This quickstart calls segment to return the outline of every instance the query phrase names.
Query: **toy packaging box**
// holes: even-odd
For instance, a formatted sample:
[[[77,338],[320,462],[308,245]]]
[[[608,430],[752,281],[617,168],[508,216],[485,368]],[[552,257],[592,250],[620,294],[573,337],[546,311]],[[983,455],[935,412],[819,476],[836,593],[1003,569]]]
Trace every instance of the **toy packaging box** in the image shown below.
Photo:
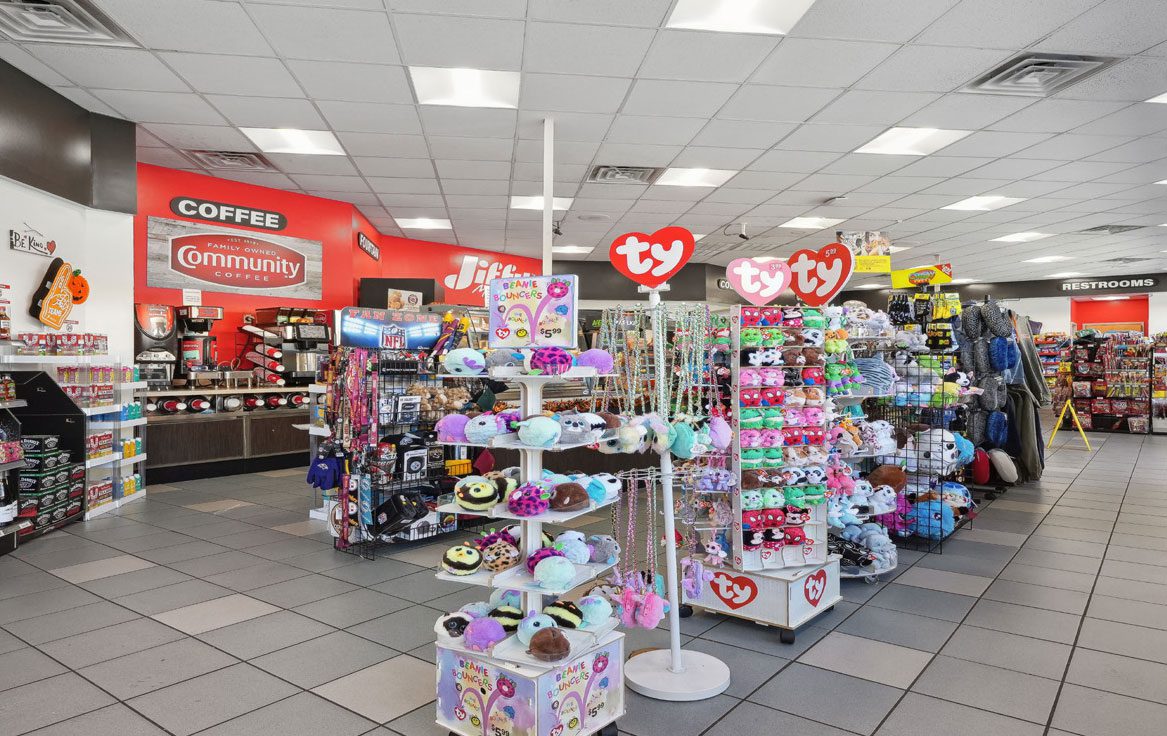
[[[623,634],[610,633],[583,653],[561,662],[539,667],[504,663],[484,654],[475,654],[437,644],[437,723],[452,732],[466,736],[582,736],[596,732],[623,715],[625,709],[622,670],[624,659]]]
[[[821,565],[765,571],[741,571],[726,567],[712,570],[712,577],[703,583],[698,596],[684,595],[684,602],[702,608],[785,628],[794,629],[818,615],[841,599],[838,556],[832,555]]]

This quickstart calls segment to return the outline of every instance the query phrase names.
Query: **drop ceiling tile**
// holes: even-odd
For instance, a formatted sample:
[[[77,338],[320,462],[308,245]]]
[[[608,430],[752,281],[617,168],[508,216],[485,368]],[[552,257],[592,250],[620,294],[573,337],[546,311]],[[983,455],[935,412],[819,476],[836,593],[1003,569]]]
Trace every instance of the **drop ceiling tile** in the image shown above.
[[[765,122],[722,120],[715,119],[708,122],[692,141],[691,145],[722,147],[734,147],[768,149],[795,128],[795,124],[784,124]]]
[[[516,124],[516,112],[512,110],[422,106],[421,116],[427,136],[477,136],[514,139]]]
[[[337,176],[306,174],[299,174],[290,176],[297,184],[306,189],[325,191],[350,192],[368,192],[369,188],[364,179],[358,176]]]
[[[1060,93],[1058,97],[1067,99],[1110,100],[1132,102],[1142,102],[1152,97],[1162,94],[1167,85],[1164,80],[1167,76],[1167,59],[1136,57],[1123,60],[1112,67],[1090,77]]]
[[[265,56],[271,55],[271,49],[255,25],[240,5],[209,0],[102,0],[100,8],[146,47],[156,49]]]
[[[150,53],[146,51],[122,48],[91,46],[71,46],[56,44],[27,44],[26,49],[43,62],[82,87],[131,90],[188,92],[190,88],[175,74]]]
[[[1065,183],[1028,180],[1012,182],[999,187],[996,193],[1001,196],[1027,198],[1042,196],[1055,192],[1065,187]]]
[[[356,157],[354,161],[361,174],[371,177],[390,177],[423,178],[435,176],[433,163],[429,159],[401,158]]]
[[[1063,181],[1076,183],[1088,181],[1118,173],[1132,167],[1127,163],[1097,162],[1088,162],[1080,161],[1066,164],[1035,175],[1028,178],[1040,181]]]
[[[972,134],[944,148],[942,153],[946,156],[960,156],[1003,157],[1033,146],[1049,138],[1049,133],[1028,133],[993,131],[979,131]]]
[[[424,136],[350,132],[338,132],[337,136],[348,153],[352,156],[428,158],[429,154]]]
[[[437,160],[434,163],[438,172],[439,176],[464,179],[509,179],[511,171],[511,163],[499,161],[471,161]]]
[[[412,104],[414,99],[403,68],[396,66],[327,61],[287,60],[288,66],[310,97],[320,100],[341,100],[346,101],[403,104]]]
[[[257,150],[250,140],[235,128],[224,126],[205,126],[149,123],[144,125],[147,131],[166,143],[181,149],[192,150],[219,150],[245,152],[253,152]]]
[[[1036,102],[1021,111],[997,121],[987,127],[996,130],[1030,132],[1062,133],[1112,113],[1124,107],[1124,103],[1050,99],[1044,99]]]
[[[599,147],[599,143],[576,142],[557,140],[554,143],[554,161],[558,163],[577,164],[586,164],[591,162]],[[515,149],[515,160],[519,162],[541,162],[543,158],[543,141],[527,140],[518,140]]]
[[[1059,166],[1067,162],[1061,161],[1033,159],[1008,158],[998,160],[965,173],[965,176],[975,178],[1006,179],[1023,179]]]
[[[653,39],[654,31],[647,29],[555,23],[529,22],[527,26],[523,67],[524,71],[549,73],[631,77],[636,73]]]
[[[518,71],[522,60],[524,24],[518,20],[421,15],[394,13],[393,24],[401,46],[405,64],[415,66],[466,68],[509,71]]]
[[[1167,4],[1154,0],[1107,0],[1079,16],[1035,45],[1036,50],[1063,52],[1070,48],[1077,53],[1092,54],[1134,54],[1161,43],[1167,39]]]
[[[711,187],[686,187],[664,186],[650,186],[641,198],[644,199],[682,201],[687,201],[692,204],[702,199],[715,189]]]
[[[379,200],[387,207],[442,207],[445,203],[444,197],[439,194],[377,194]]]
[[[525,181],[513,180],[509,183],[509,194],[517,196],[537,196],[542,194],[542,180],[540,175],[538,180]],[[553,197],[576,197],[580,188],[579,182],[566,182],[554,181],[553,186]],[[541,218],[541,211],[521,210],[510,210],[510,216],[519,216],[523,213],[537,212],[536,216]]]
[[[938,99],[940,95],[921,92],[899,92],[856,90],[849,90],[833,101],[813,118],[813,122],[831,124],[852,124],[856,123],[879,124],[893,124],[910,115],[924,106]]]
[[[289,177],[283,174],[270,172],[242,172],[227,170],[215,170],[213,175],[220,178],[254,185],[287,190],[297,190],[297,185]]]
[[[379,194],[393,195],[398,194],[440,194],[437,178],[407,178],[367,177],[368,182],[373,191]]]
[[[775,171],[787,173],[801,173],[808,174],[820,170],[832,162],[840,158],[840,154],[836,152],[788,150],[781,149],[767,152],[751,163],[747,168],[751,170],[768,171]]]
[[[160,147],[168,147],[168,145],[149,132],[143,126],[136,126],[135,133],[136,146],[139,148]]]
[[[456,208],[450,212],[451,219],[467,222],[474,222],[505,230],[507,212],[494,209]]]
[[[577,164],[556,164],[554,168],[554,177],[557,187],[561,184],[578,184],[586,176],[588,169],[587,165]],[[513,178],[517,180],[542,182],[543,177],[543,168],[541,163],[515,163],[514,168]]]
[[[1130,184],[1118,183],[1091,182],[1067,187],[1050,194],[1050,198],[1061,199],[1067,199],[1080,201],[1084,200],[1101,199],[1124,191],[1130,188]]]
[[[664,29],[658,33],[638,73],[643,78],[673,79],[741,83],[778,44],[778,38],[774,36],[723,33]]]
[[[909,45],[902,48],[856,84],[858,89],[948,92],[956,90],[995,66],[1008,55],[1003,51],[947,46],[929,46]]]
[[[1100,0],[1060,0],[1056,3],[1045,0],[964,0],[930,26],[914,40],[920,43],[944,45],[964,45],[982,48],[1017,49],[1025,47],[1097,4]]]
[[[618,115],[615,120],[605,140],[614,143],[642,143],[664,145],[683,145],[689,142],[705,123],[699,118],[681,118],[654,116]]]
[[[790,122],[801,122],[808,119],[838,96],[841,90],[798,87],[759,85],[749,84],[742,87],[716,116],[721,119]]]
[[[439,207],[396,207],[389,211],[394,219],[401,218],[420,218],[443,219],[449,219],[449,214],[445,208]],[[424,239],[429,239],[434,232],[430,231],[423,234]]]
[[[508,182],[500,181],[486,181],[479,178],[441,178],[441,189],[449,195],[503,195],[510,190]]]
[[[206,99],[210,102],[234,125],[245,127],[274,128],[288,128],[312,130],[319,130],[327,127],[312,103],[304,99],[293,99],[216,95],[207,95]]]
[[[456,195],[446,194],[445,198],[448,207],[452,209],[461,208],[492,208],[504,210],[508,207],[509,197],[505,195]]]
[[[648,145],[613,143],[605,143],[600,146],[596,156],[597,162],[607,165],[630,166],[666,166],[682,151],[682,146]]]
[[[526,73],[522,77],[521,106],[524,110],[533,109],[556,111],[595,113],[614,113],[621,107],[632,80],[609,77]]]
[[[1043,158],[1069,160],[1083,158],[1109,150],[1134,140],[1130,137],[1108,136],[1095,136],[1071,134],[1063,134],[1051,138],[1043,142],[1021,151],[1017,156],[1027,158]]]
[[[1137,136],[1157,134],[1167,130],[1167,105],[1157,104],[1136,104],[1074,129],[1074,132],[1084,134]]]
[[[342,202],[346,202],[360,207],[371,208],[375,207],[379,209],[380,202],[377,195],[368,191],[367,188],[363,191],[356,191],[352,192],[344,191],[316,190],[306,190],[307,194],[324,198],[331,199]]]
[[[595,203],[601,200],[636,200],[649,188],[645,185],[629,184],[615,184],[585,183],[580,187],[576,200],[573,204],[573,210],[580,211],[598,211],[588,209],[589,206],[595,206]]]
[[[1167,179],[1167,160],[1161,160],[1156,162],[1130,168],[1102,178],[1103,182],[1114,182],[1136,184],[1148,184]]]
[[[282,171],[289,174],[356,175],[358,172],[351,159],[344,156],[330,156],[270,153],[264,156]]]
[[[12,43],[0,42],[0,59],[8,63],[44,84],[52,86],[68,86],[74,83],[22,48]]]
[[[815,123],[801,126],[785,138],[776,146],[776,150],[794,150],[828,152],[850,152],[873,139],[886,129],[882,126],[850,125],[836,125]]]
[[[640,199],[629,209],[629,213],[646,214],[679,215],[683,214],[691,208],[692,203],[684,201],[652,200]]]
[[[170,148],[138,148],[136,154],[136,160],[141,163],[180,169],[196,167],[194,163],[178,152]]]
[[[795,184],[806,176],[805,174],[795,173],[760,171],[744,171],[734,176],[723,186],[728,188],[751,189],[769,189],[773,191],[779,191]]]
[[[731,218],[736,218],[750,208],[750,204],[702,201],[697,203],[687,211],[694,216],[711,215],[723,216]]]
[[[663,80],[636,79],[623,107],[623,112],[630,114],[674,116],[683,117],[698,117],[706,120],[714,115],[737,89],[736,85],[709,82],[687,82]]]
[[[513,141],[499,138],[450,137],[444,136],[429,136],[428,140],[431,153],[434,158],[461,160],[474,160],[511,161],[514,147]]]
[[[411,105],[395,105],[372,103],[360,103],[333,101],[317,101],[317,106],[333,130],[356,133],[382,133],[415,134],[421,133],[421,128],[416,109]]]
[[[788,34],[793,37],[827,38],[905,42],[914,37],[956,4],[958,0],[898,0],[893,4],[876,4],[846,0],[818,0]]]
[[[1144,137],[1088,157],[1087,160],[1137,163],[1149,161],[1162,155],[1167,149],[1167,142],[1160,138]]]
[[[719,188],[707,196],[705,201],[714,202],[740,203],[756,205],[769,200],[773,195],[773,189],[755,189]]]
[[[288,5],[315,6],[371,10],[369,9],[381,10],[385,8],[382,0],[239,0],[245,4],[265,4]]]
[[[977,179],[954,178],[921,191],[922,194],[935,194],[953,196],[957,195],[964,197],[979,195],[989,192],[1000,194],[996,190],[1012,183],[1007,180]]]
[[[879,178],[871,175],[846,175],[819,173],[810,175],[796,183],[795,188],[802,191],[829,192],[833,195],[842,194],[864,186]]]
[[[391,64],[400,63],[386,13],[330,8],[298,7],[282,7],[267,5],[251,6],[252,14],[279,55],[291,59],[310,59],[328,61],[347,61]]]
[[[909,194],[920,191],[928,187],[933,186],[945,180],[944,178],[919,176],[884,176],[869,184],[860,188],[860,192],[891,193]]]
[[[598,23],[602,24],[644,26],[655,28],[663,23],[673,0],[639,0],[633,3],[622,0],[592,0],[582,3],[577,0],[527,0],[529,17],[538,20],[553,20],[570,23]]]
[[[127,118],[136,122],[166,123],[200,125],[212,125],[224,123],[223,117],[202,98],[194,94],[185,93],[109,90],[91,90],[95,96]]]
[[[898,49],[897,44],[809,39],[801,38],[786,38],[761,66],[750,80],[757,83],[822,87],[849,87]]]
[[[700,168],[731,170],[741,170],[765,152],[758,149],[704,147],[689,145],[670,164],[675,167]]]
[[[204,93],[269,97],[304,97],[304,92],[287,70],[282,62],[276,59],[234,55],[216,55],[173,52],[159,54],[160,58],[177,71],[195,91]]]
[[[822,173],[839,174],[885,175],[892,172],[918,160],[918,156],[851,153],[843,156],[822,168]]]
[[[1033,98],[998,95],[988,95],[957,93],[950,93],[933,102],[904,119],[900,124],[910,127],[930,127],[948,129],[977,129],[985,127],[1034,103]]]
[[[89,91],[74,87],[53,87],[54,91],[85,109],[89,111],[124,119],[125,116],[115,110],[105,103],[95,97]]]

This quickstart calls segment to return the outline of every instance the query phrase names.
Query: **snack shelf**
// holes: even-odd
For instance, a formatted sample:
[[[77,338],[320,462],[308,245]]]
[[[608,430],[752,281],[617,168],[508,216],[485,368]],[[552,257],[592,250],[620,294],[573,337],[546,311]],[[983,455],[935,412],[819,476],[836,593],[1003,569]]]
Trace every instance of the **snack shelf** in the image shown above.
[[[24,468],[25,464],[25,460],[23,459],[18,460],[6,463],[0,464],[0,472],[4,472],[13,469]]]
[[[118,404],[91,406],[79,406],[79,409],[88,416],[92,416],[120,412],[124,405],[119,403]]]
[[[121,459],[123,455],[120,453],[110,453],[110,454],[86,460],[85,466],[87,470],[95,467],[99,467],[111,464]]]
[[[147,424],[148,419],[144,418],[131,419],[112,421],[97,420],[89,422],[89,429],[105,430],[141,426]]]

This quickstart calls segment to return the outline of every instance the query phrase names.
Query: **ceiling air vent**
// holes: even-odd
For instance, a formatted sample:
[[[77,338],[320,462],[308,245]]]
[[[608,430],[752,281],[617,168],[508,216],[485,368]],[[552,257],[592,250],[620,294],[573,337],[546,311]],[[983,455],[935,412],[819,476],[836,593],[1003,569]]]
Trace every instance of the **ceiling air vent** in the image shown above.
[[[663,170],[659,168],[647,167],[598,165],[592,169],[587,181],[601,183],[615,183],[652,184],[659,176]]]
[[[1116,58],[1106,57],[1063,54],[1023,53],[1005,62],[974,81],[964,88],[965,92],[1041,97],[1049,96],[1098,72],[1115,62]]]
[[[230,170],[235,171],[269,172],[278,171],[266,158],[257,153],[201,150],[185,150],[184,155],[200,166],[210,169]]]
[[[103,13],[94,7],[89,0],[0,0],[0,33],[17,42],[58,43],[121,46],[133,46],[137,45]]]
[[[1102,225],[1079,231],[1082,233],[1115,235],[1139,229],[1145,226],[1125,225]]]

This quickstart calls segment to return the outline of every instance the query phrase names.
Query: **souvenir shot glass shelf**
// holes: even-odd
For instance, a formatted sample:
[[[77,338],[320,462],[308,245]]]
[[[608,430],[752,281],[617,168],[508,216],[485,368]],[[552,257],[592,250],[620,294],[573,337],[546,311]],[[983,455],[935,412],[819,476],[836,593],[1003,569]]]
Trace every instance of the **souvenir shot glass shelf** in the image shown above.
[[[625,713],[624,670],[624,635],[615,630],[615,618],[593,630],[564,630],[572,647],[568,658],[555,662],[542,662],[530,656],[514,634],[495,645],[490,652],[475,652],[450,642],[438,642],[436,723],[456,736],[617,736],[616,720]],[[613,565],[576,564],[576,576],[564,589],[551,589],[538,585],[523,564],[497,574],[481,571],[463,577],[437,572],[437,579],[521,592],[523,611],[542,610],[547,596],[558,596],[597,578]],[[541,413],[544,387],[558,382],[598,378],[594,369],[574,366],[569,373],[556,376],[518,374],[512,370],[496,368],[489,373],[492,379],[519,384],[522,416]],[[533,517],[516,517],[505,510],[505,503],[479,515],[450,505],[438,507],[461,516],[519,520],[522,530],[520,542],[524,558],[541,548],[544,523],[558,523],[619,500],[615,499],[581,512],[549,512]],[[511,434],[490,445],[519,450],[521,483],[542,478],[544,449],[522,445]]]
[[[801,447],[819,447],[824,467],[828,446],[823,444],[829,428],[830,401],[823,384],[815,401],[821,415],[793,426],[773,421],[775,411],[781,416],[795,389],[803,389],[803,369],[825,367],[825,359],[814,357],[805,345],[744,345],[742,340],[743,314],[753,324],[759,308],[733,306],[730,317],[731,406],[734,434],[730,466],[735,481],[729,491],[732,513],[727,563],[733,569],[713,568],[710,579],[702,581],[696,595],[684,595],[687,606],[737,617],[779,628],[781,642],[793,643],[796,629],[830,609],[841,599],[839,580],[839,557],[827,553],[826,501],[804,477],[787,486],[782,472],[788,466],[804,467]],[[815,500],[758,510],[752,501],[763,492],[761,488],[743,489],[743,471],[758,471],[766,480],[761,486],[783,490],[783,497],[803,497]],[[774,446],[760,447],[753,443],[760,430],[753,426],[757,417],[771,415],[768,438],[783,437]],[[785,342],[804,328],[782,324],[762,326]],[[765,367],[783,373],[780,385],[775,377],[769,385],[755,385],[752,377]],[[810,444],[795,444],[795,434],[810,434]],[[800,430],[787,436],[782,434],[785,429]],[[767,309],[781,316],[783,309]],[[743,371],[751,378],[743,385]],[[805,391],[797,396],[805,401]],[[748,438],[743,445],[743,430]],[[804,362],[809,354],[813,362]]]

